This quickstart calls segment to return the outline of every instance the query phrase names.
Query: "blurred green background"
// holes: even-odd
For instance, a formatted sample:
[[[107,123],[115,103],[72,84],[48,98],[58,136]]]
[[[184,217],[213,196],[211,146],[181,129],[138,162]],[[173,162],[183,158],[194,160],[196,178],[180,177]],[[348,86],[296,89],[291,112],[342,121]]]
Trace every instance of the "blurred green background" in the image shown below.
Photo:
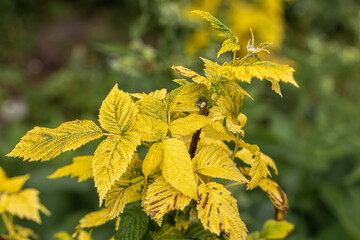
[[[171,65],[182,65],[201,72],[201,56],[220,62],[230,56],[216,59],[216,53],[220,46],[214,30],[201,20],[189,14],[190,9],[199,9],[209,11],[231,27],[238,36],[244,49],[250,36],[249,27],[254,30],[256,41],[273,41],[271,56],[261,55],[266,59],[291,65],[296,69],[295,77],[300,86],[299,90],[282,83],[283,99],[272,92],[269,84],[255,80],[252,85],[244,85],[256,101],[246,100],[243,112],[248,116],[245,141],[259,145],[263,152],[272,157],[277,164],[280,174],[273,177],[287,193],[290,207],[288,218],[297,227],[288,239],[350,239],[360,239],[360,93],[360,0],[294,0],[290,1],[276,0],[199,0],[195,1],[157,0],[80,0],[76,1],[44,0],[1,0],[0,5],[0,157],[0,164],[10,177],[30,173],[31,177],[25,187],[39,188],[41,201],[52,213],[51,217],[42,216],[43,225],[17,219],[17,223],[33,228],[41,239],[51,239],[54,233],[63,229],[72,233],[80,218],[86,213],[98,208],[97,195],[92,182],[76,183],[76,179],[65,178],[54,180],[45,178],[59,167],[69,163],[74,155],[92,154],[98,142],[91,143],[74,152],[65,153],[53,160],[43,163],[31,163],[5,157],[25,133],[35,126],[56,127],[62,122],[77,119],[91,119],[96,121],[101,102],[115,83],[127,92],[147,92],[161,88],[173,89],[176,85],[170,81],[177,77],[170,69]],[[266,195],[259,190],[248,192],[238,189],[232,189],[239,202],[240,214],[251,232],[260,229],[265,220],[273,217],[273,207]],[[94,239],[107,239],[114,233],[112,224],[93,230]],[[4,229],[0,222],[0,233]]]

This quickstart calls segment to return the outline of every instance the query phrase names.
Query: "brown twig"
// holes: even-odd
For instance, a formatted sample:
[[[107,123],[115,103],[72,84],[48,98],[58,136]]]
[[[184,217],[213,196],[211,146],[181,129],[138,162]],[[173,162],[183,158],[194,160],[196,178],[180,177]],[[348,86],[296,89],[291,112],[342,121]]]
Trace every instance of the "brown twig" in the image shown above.
[[[190,146],[189,151],[191,158],[192,159],[195,155],[196,150],[198,142],[199,142],[200,137],[201,129],[199,129],[193,134]],[[199,112],[200,115],[207,115],[207,104],[204,100],[202,103],[201,101]]]

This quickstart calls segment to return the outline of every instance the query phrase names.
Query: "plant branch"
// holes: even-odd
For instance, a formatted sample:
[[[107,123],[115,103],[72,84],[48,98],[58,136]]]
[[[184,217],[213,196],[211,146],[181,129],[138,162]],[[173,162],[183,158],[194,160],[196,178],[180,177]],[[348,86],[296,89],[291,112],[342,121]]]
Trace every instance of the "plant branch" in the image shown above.
[[[193,134],[190,146],[189,151],[191,158],[192,159],[195,155],[196,150],[198,142],[199,142],[200,137],[201,129],[199,129]],[[207,115],[207,104],[204,100],[202,103],[201,101],[199,112],[200,115]]]

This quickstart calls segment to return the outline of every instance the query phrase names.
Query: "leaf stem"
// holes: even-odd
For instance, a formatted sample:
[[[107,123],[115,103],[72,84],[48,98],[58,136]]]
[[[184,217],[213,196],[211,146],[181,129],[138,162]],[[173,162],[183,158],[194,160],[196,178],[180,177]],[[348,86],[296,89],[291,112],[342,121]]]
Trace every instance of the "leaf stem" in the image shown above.
[[[244,183],[236,182],[237,183],[233,183],[225,186],[223,187],[228,188],[240,185],[244,185]]]
[[[14,234],[15,232],[13,226],[12,218],[9,217],[11,216],[8,217],[5,212],[0,214],[2,215],[1,216],[5,226],[8,231],[10,236]]]
[[[190,145],[189,152],[192,160],[193,157],[194,158],[198,142],[199,142],[200,137],[201,129],[199,129],[193,134],[192,139]],[[207,115],[207,103],[204,101],[202,101],[200,105],[199,114],[202,115]]]

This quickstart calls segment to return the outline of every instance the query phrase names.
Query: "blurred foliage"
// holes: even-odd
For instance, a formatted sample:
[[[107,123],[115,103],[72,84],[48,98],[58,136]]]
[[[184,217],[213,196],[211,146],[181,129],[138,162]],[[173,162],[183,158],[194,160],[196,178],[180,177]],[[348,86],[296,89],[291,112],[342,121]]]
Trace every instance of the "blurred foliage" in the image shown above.
[[[360,2],[356,0],[303,0],[281,1],[259,0],[201,1],[159,0],[117,1],[113,0],[47,1],[6,0],[0,2],[0,132],[0,156],[7,154],[25,133],[36,125],[46,127],[54,127],[65,121],[77,119],[96,119],[101,101],[116,82],[128,92],[148,92],[157,88],[173,88],[171,65],[193,66],[202,62],[198,59],[190,57],[192,53],[206,57],[214,54],[218,47],[214,47],[215,31],[213,36],[205,36],[202,30],[194,32],[200,26],[200,21],[189,18],[187,10],[196,8],[211,12],[229,24],[241,41],[246,43],[250,37],[250,26],[259,41],[283,42],[282,46],[274,46],[271,58],[276,58],[276,51],[292,59],[300,89],[283,86],[283,99],[276,96],[262,83],[244,87],[254,98],[256,102],[248,99],[243,111],[249,117],[246,128],[248,142],[255,142],[277,162],[281,177],[275,180],[287,191],[290,208],[289,219],[297,227],[288,239],[359,239],[360,211],[360,157],[356,154],[360,148],[360,96],[358,92],[360,85]],[[20,224],[34,229],[41,239],[48,239],[59,230],[71,231],[83,214],[97,208],[96,194],[90,181],[74,185],[74,179],[50,180],[46,178],[57,167],[70,163],[72,152],[61,156],[62,161],[53,161],[40,165],[36,163],[23,163],[19,160],[0,157],[0,164],[10,176],[30,173],[32,177],[25,186],[40,189],[40,199],[52,213],[52,217],[43,218],[43,226],[25,222]],[[235,189],[240,210],[250,231],[261,228],[272,207],[260,190],[249,195],[241,194],[241,190]],[[93,232],[94,238],[111,235],[112,227],[105,227]],[[76,152],[76,154],[91,154],[92,144]],[[197,46],[188,46],[190,38],[199,40]]]

